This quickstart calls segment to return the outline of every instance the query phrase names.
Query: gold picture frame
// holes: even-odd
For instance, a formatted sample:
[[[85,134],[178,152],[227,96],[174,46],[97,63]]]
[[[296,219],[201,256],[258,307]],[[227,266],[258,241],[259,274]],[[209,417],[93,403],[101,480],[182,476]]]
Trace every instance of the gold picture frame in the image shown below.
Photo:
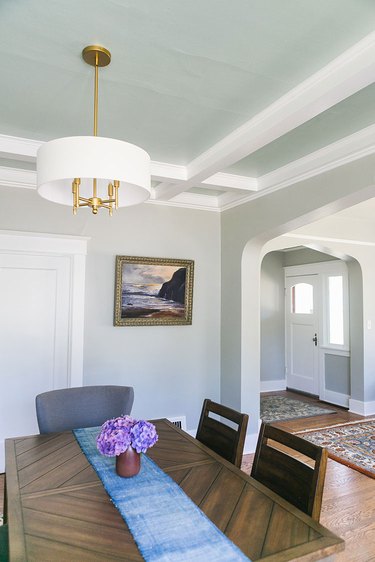
[[[192,325],[193,280],[194,274],[194,261],[181,259],[124,256],[116,256],[114,326],[146,326],[169,325]]]

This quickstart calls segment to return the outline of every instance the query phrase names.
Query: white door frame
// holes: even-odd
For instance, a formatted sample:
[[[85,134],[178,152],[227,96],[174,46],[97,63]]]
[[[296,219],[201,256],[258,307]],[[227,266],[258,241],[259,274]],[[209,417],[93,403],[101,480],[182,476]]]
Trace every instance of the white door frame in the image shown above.
[[[82,386],[83,380],[83,348],[84,326],[85,278],[85,265],[88,237],[80,237],[42,233],[0,230],[0,252],[7,254],[62,256],[70,260],[70,275],[69,298],[70,302],[69,319],[69,337],[67,353],[67,386]]]
[[[284,268],[285,274],[285,279],[290,276],[311,275],[317,274],[320,281],[320,288],[318,297],[320,301],[319,322],[319,334],[318,345],[320,358],[319,365],[319,398],[323,400],[331,401],[340,405],[347,406],[348,404],[349,396],[334,396],[331,392],[326,390],[325,367],[325,354],[327,353],[350,357],[349,330],[349,323],[348,312],[349,308],[348,297],[348,274],[345,262],[341,260],[329,260],[331,261],[313,263],[295,266],[288,266]],[[328,344],[328,325],[326,295],[327,294],[326,285],[328,276],[335,275],[343,275],[344,281],[344,328],[345,332],[344,337],[346,343],[342,346]],[[287,346],[285,343],[285,353],[287,353]],[[287,359],[285,356],[285,364],[287,364]]]

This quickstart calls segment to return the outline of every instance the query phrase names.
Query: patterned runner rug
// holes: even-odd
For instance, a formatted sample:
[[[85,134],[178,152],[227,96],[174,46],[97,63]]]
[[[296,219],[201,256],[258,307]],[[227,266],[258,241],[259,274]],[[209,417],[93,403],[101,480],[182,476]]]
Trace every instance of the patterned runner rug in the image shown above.
[[[327,414],[333,414],[337,411],[328,408],[324,408],[316,406],[310,403],[304,402],[300,400],[287,398],[280,396],[261,396],[260,401],[260,418],[266,423],[293,419],[298,418],[302,418]]]
[[[305,439],[328,449],[329,457],[334,460],[365,474],[375,479],[375,417],[365,421],[350,422],[329,427],[300,431],[295,433]]]

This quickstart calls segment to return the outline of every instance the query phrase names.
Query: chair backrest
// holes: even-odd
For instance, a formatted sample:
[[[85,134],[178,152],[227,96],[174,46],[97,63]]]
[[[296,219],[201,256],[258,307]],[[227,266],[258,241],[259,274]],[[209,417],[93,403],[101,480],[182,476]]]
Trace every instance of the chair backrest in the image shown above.
[[[90,386],[70,388],[55,390],[36,395],[36,407],[37,419],[40,433],[60,432],[79,428],[97,426],[101,425],[108,419],[131,413],[134,397],[133,387],[123,386],[105,385],[101,386]]]
[[[327,450],[306,440],[275,427],[262,423],[259,435],[251,472],[251,476],[310,516],[315,520],[319,522],[328,454]],[[308,464],[301,459],[301,454],[315,462]],[[299,457],[291,456],[285,448],[292,450],[292,454],[297,452]],[[282,448],[275,448],[275,444],[281,444]]]
[[[232,409],[205,398],[203,405],[197,432],[196,439],[227,460],[240,467],[242,458],[248,420],[248,415],[236,411]],[[215,414],[235,424],[236,429],[216,419],[209,415],[211,413]]]

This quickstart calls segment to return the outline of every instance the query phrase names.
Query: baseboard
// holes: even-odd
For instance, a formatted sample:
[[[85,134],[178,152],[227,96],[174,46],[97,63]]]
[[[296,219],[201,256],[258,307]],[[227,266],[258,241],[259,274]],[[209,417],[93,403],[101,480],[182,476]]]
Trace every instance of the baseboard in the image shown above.
[[[319,398],[322,400],[326,402],[346,408],[350,407],[349,406],[349,399],[350,399],[349,395],[344,394],[329,390],[325,389],[323,395]]]
[[[365,416],[374,415],[375,413],[375,401],[371,401],[365,402],[357,400],[351,399],[349,399],[349,412],[350,412]]]
[[[260,392],[266,392],[279,391],[286,390],[286,379],[281,379],[277,380],[268,380],[260,381]]]

